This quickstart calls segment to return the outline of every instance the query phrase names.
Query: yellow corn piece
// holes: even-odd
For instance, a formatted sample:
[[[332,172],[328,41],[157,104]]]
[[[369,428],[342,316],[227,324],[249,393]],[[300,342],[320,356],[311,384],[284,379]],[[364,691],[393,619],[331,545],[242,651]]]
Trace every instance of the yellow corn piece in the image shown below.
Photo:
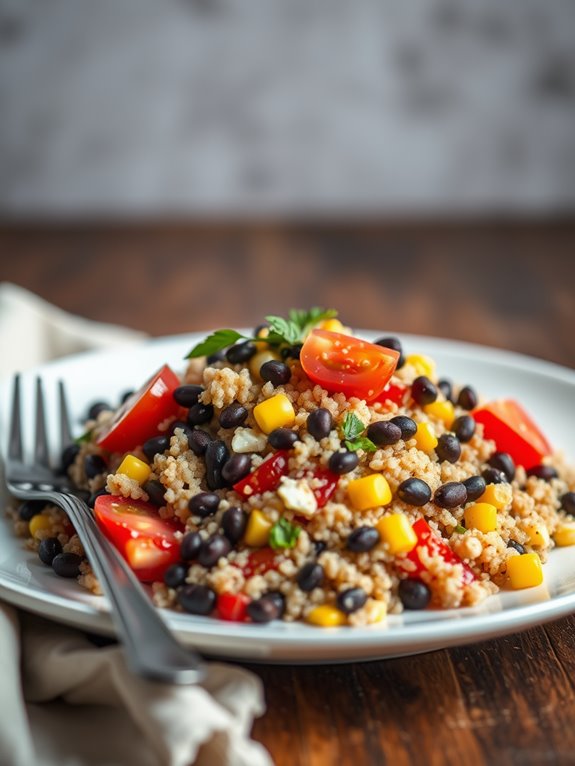
[[[512,486],[506,483],[502,483],[500,484],[489,484],[478,500],[481,503],[489,503],[499,510],[504,510],[511,504],[512,498]]]
[[[477,502],[467,507],[464,512],[465,527],[470,528],[474,528],[485,533],[496,530],[497,526],[497,508],[493,505],[483,502]]]
[[[269,334],[269,327],[262,327],[258,332],[256,337],[263,339],[260,341],[256,341],[254,344],[257,350],[261,351],[268,348],[268,343],[264,340]]]
[[[51,518],[46,515],[41,513],[32,517],[29,523],[29,532],[32,537],[36,537],[37,532],[47,530],[52,526]]]
[[[325,604],[313,608],[308,614],[306,618],[309,623],[321,627],[336,627],[346,624],[347,620],[346,615],[338,609],[332,606]]]
[[[559,526],[554,533],[554,540],[556,545],[561,547],[573,545],[575,544],[575,523],[566,523]]]
[[[384,506],[391,502],[392,496],[391,490],[387,481],[383,475],[378,473],[374,473],[364,477],[350,481],[347,488],[349,498],[353,506],[356,510],[363,511],[380,506]]]
[[[520,589],[538,586],[543,582],[543,572],[541,562],[537,553],[527,553],[510,557],[507,563],[507,571],[512,589]]]
[[[249,361],[248,365],[251,376],[259,381],[262,380],[260,373],[260,369],[263,364],[269,361],[280,359],[280,355],[268,348],[265,348],[257,352]]]
[[[406,357],[405,363],[412,366],[415,370],[418,376],[423,375],[433,380],[435,376],[436,366],[435,361],[428,356],[419,354],[413,354]]]
[[[523,530],[528,534],[530,544],[535,547],[547,547],[550,542],[550,536],[546,527],[541,523],[534,523],[523,526]]]
[[[376,526],[381,538],[383,542],[387,544],[389,552],[393,555],[402,553],[406,553],[413,549],[417,543],[417,537],[407,516],[401,513],[396,513],[382,518],[378,521]]]
[[[417,425],[417,431],[414,438],[415,438],[417,448],[427,453],[431,453],[439,443],[431,424],[427,422],[422,422]]]
[[[290,400],[285,394],[280,393],[262,402],[254,407],[253,411],[254,417],[259,427],[264,433],[268,434],[275,429],[281,427],[291,427],[295,421],[295,413]]]
[[[346,328],[345,328],[340,320],[336,318],[332,318],[321,321],[317,326],[318,328],[324,330],[337,333],[345,333]]]
[[[273,524],[261,511],[256,509],[251,511],[249,515],[246,531],[244,537],[244,543],[251,547],[262,547],[267,545],[271,528]]]
[[[149,465],[132,454],[129,454],[125,456],[117,470],[116,473],[125,475],[134,480],[140,484],[144,484],[150,476],[151,470]]]
[[[450,401],[446,400],[444,401],[436,401],[424,406],[423,409],[425,413],[442,421],[447,429],[450,429],[455,417],[454,406]]]

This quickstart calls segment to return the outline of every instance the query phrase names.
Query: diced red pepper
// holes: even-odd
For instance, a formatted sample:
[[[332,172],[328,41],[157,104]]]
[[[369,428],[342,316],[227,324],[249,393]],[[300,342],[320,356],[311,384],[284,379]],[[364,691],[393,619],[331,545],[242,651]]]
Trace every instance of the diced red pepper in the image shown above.
[[[245,577],[247,578],[257,574],[262,575],[273,569],[277,569],[278,563],[276,557],[276,552],[270,547],[264,547],[253,551],[249,554],[247,564],[242,569]]]
[[[394,403],[400,406],[405,405],[409,397],[410,387],[400,383],[394,383],[390,382],[386,386],[381,394],[377,397],[376,402],[385,403]]]
[[[241,495],[245,497],[249,497],[269,491],[275,490],[279,485],[281,477],[287,474],[288,470],[288,462],[289,452],[282,450],[277,452],[267,459],[251,473],[237,483],[233,485],[233,489]]]
[[[317,468],[313,474],[313,478],[323,480],[323,485],[312,490],[317,502],[317,508],[323,508],[335,492],[339,479],[338,475],[324,468]]]
[[[463,574],[462,579],[464,585],[468,585],[476,580],[476,576],[469,566],[463,562],[459,556],[451,550],[447,544],[432,530],[427,522],[424,518],[420,518],[413,525],[413,529],[417,536],[418,541],[415,547],[406,555],[406,559],[415,565],[416,569],[409,571],[410,576],[417,577],[422,571],[426,571],[426,565],[421,561],[419,553],[422,549],[430,556],[436,557],[439,556],[449,565],[461,564],[463,568]]]
[[[220,618],[224,620],[236,622],[241,622],[245,621],[247,612],[246,611],[251,599],[246,594],[240,593],[226,593],[219,594],[217,601],[217,608]]]

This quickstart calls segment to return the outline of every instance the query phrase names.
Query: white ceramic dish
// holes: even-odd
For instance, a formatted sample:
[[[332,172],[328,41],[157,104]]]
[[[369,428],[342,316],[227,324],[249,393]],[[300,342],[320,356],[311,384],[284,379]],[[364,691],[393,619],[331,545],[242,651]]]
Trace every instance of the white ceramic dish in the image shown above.
[[[535,589],[497,594],[477,608],[443,611],[425,611],[390,617],[385,624],[361,629],[319,629],[304,624],[272,623],[266,626],[233,623],[164,611],[165,619],[184,641],[195,646],[205,654],[275,662],[334,662],[363,660],[410,654],[486,639],[533,626],[575,611],[575,549],[565,548],[553,551],[545,568],[545,584]],[[557,449],[563,449],[571,461],[575,461],[574,427],[575,371],[526,357],[463,343],[413,336],[402,336],[407,351],[430,354],[436,360],[440,373],[462,383],[471,383],[487,397],[513,396],[523,403]],[[127,348],[81,354],[53,362],[23,376],[31,398],[33,376],[40,371],[53,398],[49,415],[55,417],[56,380],[65,379],[72,406],[78,419],[91,401],[103,398],[115,401],[123,391],[137,387],[165,361],[178,370],[184,367],[183,358],[198,337],[189,335],[164,338]],[[90,596],[75,583],[60,578],[40,563],[36,555],[25,551],[20,540],[14,537],[9,522],[0,521],[0,597],[23,608],[93,632],[112,634],[113,630],[105,598]],[[0,383],[0,425],[3,443],[6,437],[6,414],[9,402],[9,381]],[[357,333],[369,338],[373,333]]]

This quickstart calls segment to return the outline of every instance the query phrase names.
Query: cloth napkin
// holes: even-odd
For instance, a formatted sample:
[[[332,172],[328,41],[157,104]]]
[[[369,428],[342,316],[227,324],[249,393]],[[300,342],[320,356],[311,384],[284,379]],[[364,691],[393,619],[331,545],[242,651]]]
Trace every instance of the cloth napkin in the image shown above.
[[[260,679],[240,668],[220,663],[210,663],[203,684],[182,687],[145,681],[132,675],[126,666],[121,648],[117,644],[98,646],[82,632],[19,610],[0,600],[0,762],[4,766],[216,766],[270,766],[272,762],[266,750],[248,736],[254,718],[265,711]],[[67,314],[16,285],[0,284],[0,377],[68,353],[143,339],[143,334],[110,325],[99,324]]]

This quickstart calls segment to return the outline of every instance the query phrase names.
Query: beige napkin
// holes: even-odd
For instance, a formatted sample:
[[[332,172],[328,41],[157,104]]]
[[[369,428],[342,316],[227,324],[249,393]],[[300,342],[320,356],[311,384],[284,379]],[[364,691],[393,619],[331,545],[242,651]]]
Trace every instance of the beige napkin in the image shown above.
[[[117,645],[97,647],[81,632],[21,611],[0,601],[0,765],[5,766],[184,766],[270,766],[271,759],[263,747],[248,737],[253,718],[264,713],[261,683],[252,673],[229,665],[210,663],[206,680],[200,685],[181,687],[147,682],[133,676],[126,668],[122,651]],[[67,353],[137,340],[145,336],[140,333],[71,316],[15,285],[0,284],[0,373],[2,377]]]

